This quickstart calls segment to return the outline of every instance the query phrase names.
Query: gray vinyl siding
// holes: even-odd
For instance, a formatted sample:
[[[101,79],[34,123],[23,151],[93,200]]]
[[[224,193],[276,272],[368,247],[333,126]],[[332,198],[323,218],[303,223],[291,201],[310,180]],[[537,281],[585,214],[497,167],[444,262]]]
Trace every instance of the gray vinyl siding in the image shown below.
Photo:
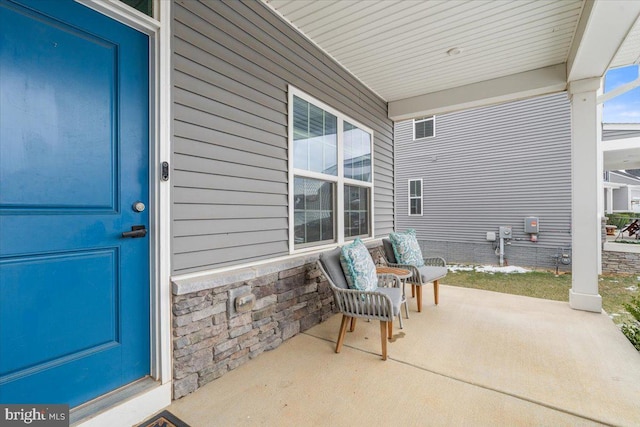
[[[633,138],[640,137],[640,130],[609,130],[606,129],[602,131],[602,140],[605,141],[621,139],[629,138]]]
[[[386,103],[258,1],[211,1],[177,0],[173,8],[172,45],[173,150],[172,167],[172,270],[174,274],[194,272],[288,255],[288,174],[287,103],[288,83],[374,130],[374,210],[376,236],[387,235],[394,228],[394,207],[393,123],[387,118]]]
[[[498,226],[512,225],[515,239],[507,249],[507,258],[517,255],[519,265],[550,266],[559,247],[570,247],[571,185],[571,150],[570,105],[565,93],[436,116],[436,137],[412,141],[412,120],[395,123],[396,171],[396,226],[398,230],[414,228],[423,247],[430,253],[453,257],[454,262],[498,262],[491,243],[486,241],[486,232],[498,232]],[[423,179],[423,216],[408,216],[408,183],[409,179]],[[528,241],[529,235],[524,233],[525,216],[539,216],[540,231],[538,243]]]
[[[624,188],[620,190],[613,190],[613,203],[614,211],[618,210],[619,211],[627,211],[629,203],[628,198],[628,188]]]
[[[623,184],[636,185],[640,185],[640,179],[638,178],[633,178],[629,176],[626,176],[614,173],[615,172],[610,172],[609,178],[609,182]]]

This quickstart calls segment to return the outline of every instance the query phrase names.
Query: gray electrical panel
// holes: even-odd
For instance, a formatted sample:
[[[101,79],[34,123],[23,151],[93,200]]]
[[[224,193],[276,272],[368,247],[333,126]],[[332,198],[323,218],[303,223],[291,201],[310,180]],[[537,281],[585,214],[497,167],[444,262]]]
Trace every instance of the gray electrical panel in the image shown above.
[[[500,226],[499,229],[499,237],[502,238],[507,239],[511,239],[512,237],[512,227],[510,226]]]
[[[524,220],[524,229],[525,233],[535,234],[539,233],[539,221],[538,217],[525,217]]]

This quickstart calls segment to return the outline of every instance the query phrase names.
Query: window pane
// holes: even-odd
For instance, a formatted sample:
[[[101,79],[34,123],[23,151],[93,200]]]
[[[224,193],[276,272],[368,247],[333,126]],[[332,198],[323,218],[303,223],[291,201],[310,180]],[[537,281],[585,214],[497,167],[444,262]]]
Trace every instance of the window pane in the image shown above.
[[[421,199],[411,199],[410,202],[410,214],[413,215],[420,215],[422,214],[421,209]]]
[[[344,141],[344,177],[367,182],[371,182],[371,135],[355,126],[345,121],[343,137]]]
[[[421,197],[421,182],[418,180],[411,180],[410,182],[409,180],[410,186],[410,197]]]
[[[369,226],[370,222],[369,201],[369,189],[364,187],[345,185],[344,196],[344,204],[345,208],[344,217],[345,237],[370,236]]]
[[[293,115],[294,157],[294,167],[300,169],[337,176],[337,117],[294,95]]]
[[[295,244],[301,244],[325,241],[334,241],[334,213],[335,209],[334,192],[334,184],[330,182],[306,178],[294,177],[294,236]]]
[[[415,139],[417,139],[434,136],[434,122],[433,118],[422,121],[415,121]]]
[[[149,16],[153,18],[153,0],[120,0],[124,3]]]

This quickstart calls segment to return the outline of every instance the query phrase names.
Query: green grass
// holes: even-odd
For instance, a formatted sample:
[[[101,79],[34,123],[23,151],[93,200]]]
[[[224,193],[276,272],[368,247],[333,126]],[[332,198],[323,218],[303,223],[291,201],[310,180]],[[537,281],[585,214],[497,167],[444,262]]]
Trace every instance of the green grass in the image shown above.
[[[515,273],[511,274],[497,273],[481,273],[473,271],[459,271],[455,272],[449,272],[446,278],[442,280],[443,284],[505,293],[561,301],[568,301],[571,284],[571,274],[556,275],[552,272],[535,271],[527,273]],[[630,302],[633,296],[638,295],[640,283],[637,276],[605,275],[599,278],[599,291],[603,301],[603,308],[613,319],[616,324],[633,321],[632,316],[624,309],[624,304]]]

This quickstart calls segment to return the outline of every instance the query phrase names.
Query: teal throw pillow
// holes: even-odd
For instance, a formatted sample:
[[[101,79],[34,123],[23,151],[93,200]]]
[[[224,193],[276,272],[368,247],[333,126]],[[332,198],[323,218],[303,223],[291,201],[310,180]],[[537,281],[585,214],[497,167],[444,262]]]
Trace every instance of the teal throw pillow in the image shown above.
[[[340,260],[349,288],[365,291],[371,291],[376,289],[378,281],[376,272],[376,268],[368,250],[364,244],[360,239],[356,239],[353,243],[342,246]]]
[[[390,233],[389,237],[391,241],[396,259],[399,264],[407,264],[419,267],[424,265],[424,261],[420,247],[417,240],[415,231],[414,229],[410,229],[405,232],[397,233]]]

